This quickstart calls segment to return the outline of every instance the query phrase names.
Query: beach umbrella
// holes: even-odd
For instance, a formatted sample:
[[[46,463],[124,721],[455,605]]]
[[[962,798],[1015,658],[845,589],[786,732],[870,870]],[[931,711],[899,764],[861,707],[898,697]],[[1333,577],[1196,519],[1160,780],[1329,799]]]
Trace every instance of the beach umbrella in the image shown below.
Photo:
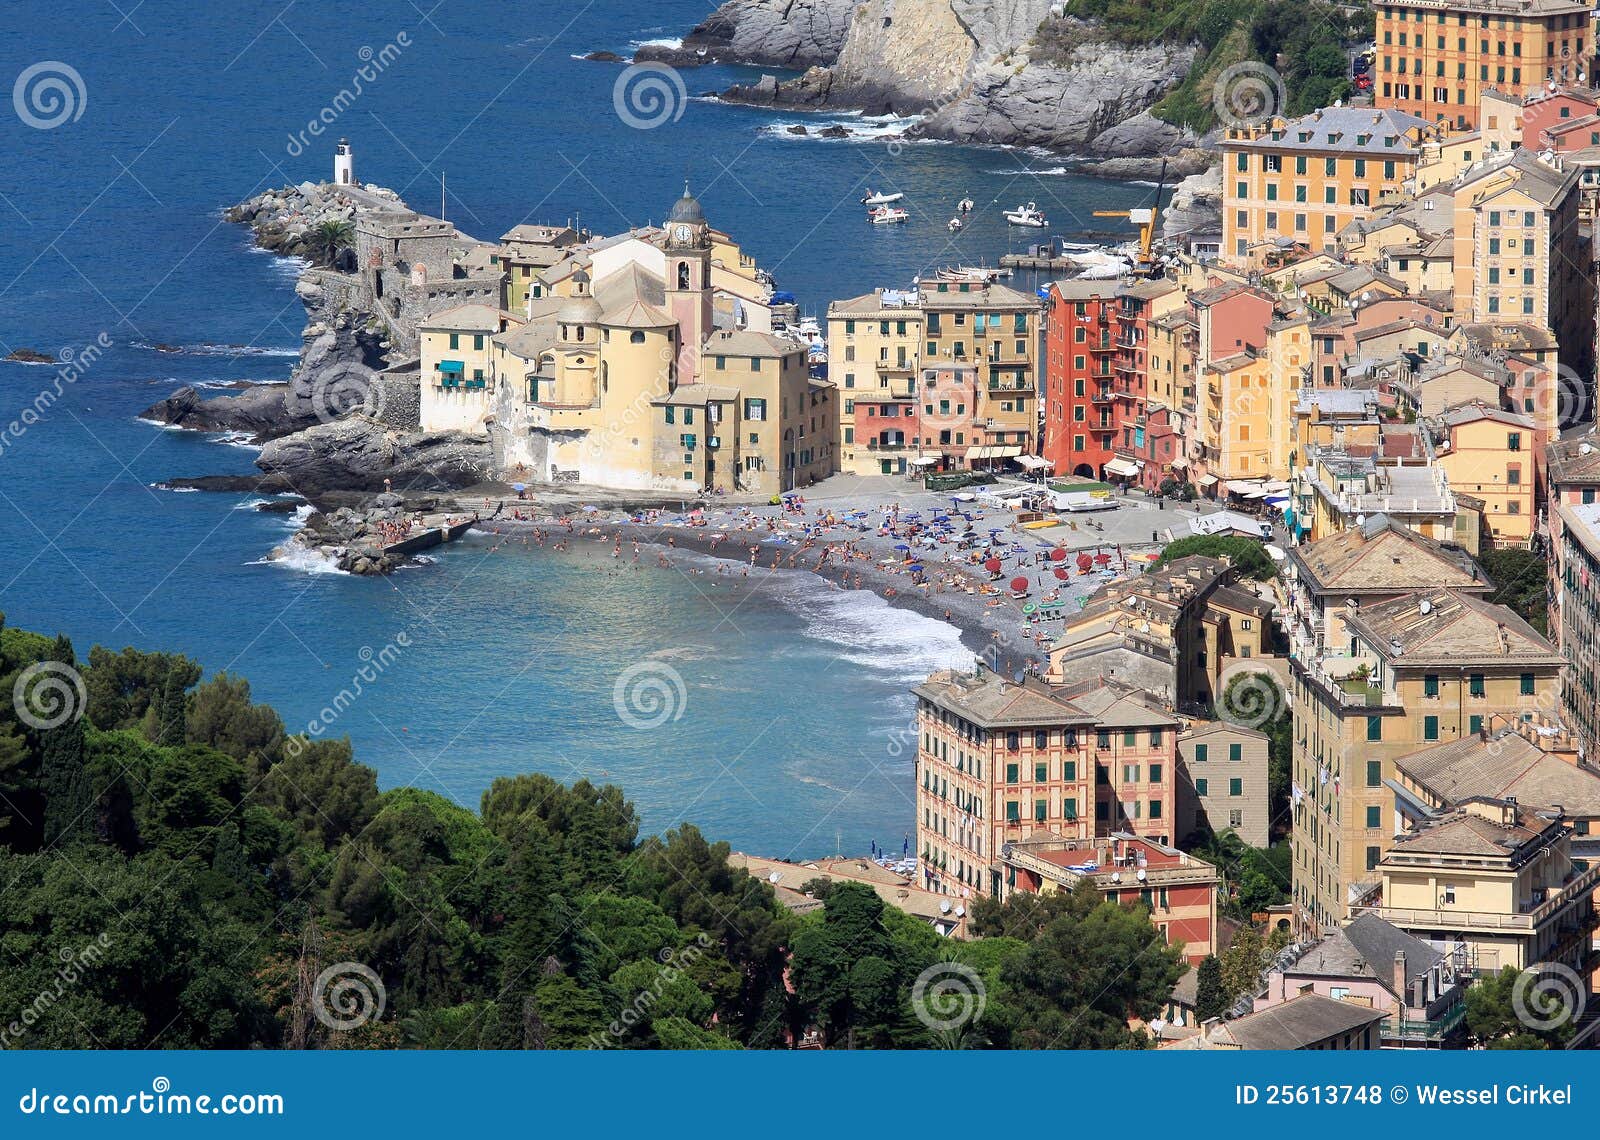
[[[911,572],[922,572],[924,568],[923,564],[917,563],[913,563],[906,568]]]
[[[1103,564],[1108,563],[1111,559],[1111,555],[1101,552],[1094,555],[1094,560],[1096,563]]]
[[[1061,567],[1056,567],[1053,572],[1056,578],[1063,580],[1067,579],[1069,576],[1069,572],[1065,569]]]
[[[906,552],[910,550],[910,546],[906,544],[898,544],[893,548],[899,551]]]
[[[519,493],[524,492],[527,486],[523,483],[513,483],[513,490]]]
[[[1076,562],[1079,568],[1086,571],[1093,563],[1093,559],[1087,552],[1079,553]]]
[[[1064,548],[1056,547],[1050,551],[1049,558],[1053,561],[1061,561],[1065,559],[1067,554]]]
[[[1029,586],[1029,579],[1020,576],[1012,579],[1010,584],[1012,591],[1020,593],[1026,592]]]
[[[996,558],[990,558],[984,564],[985,569],[990,573],[997,574],[1002,570],[1002,563],[1000,559]]]

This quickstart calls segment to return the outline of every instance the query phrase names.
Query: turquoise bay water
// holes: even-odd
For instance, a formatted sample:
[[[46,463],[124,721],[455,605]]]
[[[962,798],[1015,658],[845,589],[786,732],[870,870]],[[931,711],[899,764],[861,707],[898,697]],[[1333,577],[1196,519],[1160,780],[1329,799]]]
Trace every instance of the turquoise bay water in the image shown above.
[[[20,0],[8,9],[14,34],[0,39],[0,78],[8,85],[30,64],[60,60],[83,77],[82,115],[51,130],[32,129],[0,101],[0,351],[81,349],[104,332],[114,346],[35,425],[0,449],[0,608],[13,625],[68,633],[83,656],[92,643],[173,649],[241,674],[296,727],[318,717],[372,654],[406,639],[376,682],[328,728],[349,735],[384,787],[413,782],[473,805],[493,776],[532,769],[620,782],[656,830],[687,818],[743,848],[781,855],[896,846],[912,825],[910,757],[895,741],[911,719],[907,687],[933,666],[965,658],[949,628],[797,574],[780,574],[752,598],[741,583],[690,573],[474,539],[381,583],[260,563],[288,531],[285,517],[256,513],[242,496],[162,493],[150,485],[175,475],[250,471],[253,450],[137,422],[135,413],[180,385],[283,378],[294,359],[303,322],[291,264],[258,252],[217,211],[266,187],[328,176],[328,145],[294,156],[287,141],[349,84],[366,48],[410,42],[329,129],[356,142],[359,175],[437,211],[440,174],[447,178],[450,216],[471,233],[492,237],[525,220],[581,219],[602,232],[658,218],[690,176],[715,224],[727,228],[813,312],[828,301],[1038,239],[1008,234],[998,208],[1036,199],[1064,234],[1095,227],[1090,211],[1123,205],[1146,190],[1068,176],[1015,173],[1059,164],[988,149],[808,141],[767,129],[778,123],[832,121],[689,101],[679,118],[649,132],[625,127],[612,107],[618,68],[570,57],[680,33],[706,14],[704,3],[449,3],[424,21],[408,2],[307,6],[246,2],[200,10],[183,0],[111,5]],[[682,717],[651,729],[629,729],[612,705],[616,678],[642,661],[670,666],[683,679]],[[0,423],[12,420],[51,379],[52,369],[0,363]],[[857,201],[867,185],[905,190],[915,219],[905,227],[867,227]],[[718,89],[752,73],[720,68],[683,73],[689,93]],[[954,245],[942,222],[964,193],[981,209]]]

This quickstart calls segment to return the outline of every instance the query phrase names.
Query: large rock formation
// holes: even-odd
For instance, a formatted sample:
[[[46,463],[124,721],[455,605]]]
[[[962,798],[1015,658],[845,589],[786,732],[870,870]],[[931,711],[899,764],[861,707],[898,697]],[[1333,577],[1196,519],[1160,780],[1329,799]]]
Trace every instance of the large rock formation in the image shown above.
[[[856,0],[729,0],[683,38],[683,50],[713,59],[767,66],[798,68],[833,63],[844,44]],[[637,58],[647,58],[642,50]]]
[[[1093,24],[1057,16],[1054,0],[866,0],[853,8],[842,45],[830,63],[825,43],[792,58],[817,60],[803,75],[787,81],[771,76],[725,93],[733,101],[777,106],[846,107],[920,117],[911,134],[954,141],[1048,147],[1094,159],[1117,160],[1183,153],[1197,142],[1189,133],[1153,118],[1147,110],[1183,79],[1197,59],[1195,45],[1154,43],[1132,46],[1107,41]],[[727,51],[744,42],[774,43],[773,15],[795,8],[762,0],[730,0],[715,15]],[[1205,159],[1197,153],[1183,156],[1186,168],[1199,169]],[[751,55],[744,62],[768,62]]]
[[[281,476],[299,493],[313,497],[328,491],[439,491],[476,485],[493,477],[492,453],[488,437],[453,433],[395,432],[361,414],[319,425],[267,442],[255,463],[268,476]]]

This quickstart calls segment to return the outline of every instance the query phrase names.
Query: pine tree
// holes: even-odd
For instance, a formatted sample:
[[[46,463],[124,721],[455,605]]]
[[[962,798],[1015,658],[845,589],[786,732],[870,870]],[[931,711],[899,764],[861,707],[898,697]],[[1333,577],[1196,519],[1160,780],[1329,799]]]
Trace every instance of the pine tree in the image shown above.
[[[41,731],[39,743],[41,778],[45,800],[44,838],[47,845],[68,842],[91,834],[93,794],[86,758],[82,717],[74,716],[58,726]],[[71,666],[76,662],[70,641],[63,636],[58,636],[48,658]]]
[[[1226,997],[1223,990],[1220,960],[1213,954],[1203,959],[1197,969],[1196,996],[1196,1017],[1201,1022],[1220,1016],[1226,1007]]]
[[[186,720],[186,702],[185,685],[178,669],[169,670],[165,679],[162,692],[158,743],[170,746],[181,746],[185,741],[187,733]]]

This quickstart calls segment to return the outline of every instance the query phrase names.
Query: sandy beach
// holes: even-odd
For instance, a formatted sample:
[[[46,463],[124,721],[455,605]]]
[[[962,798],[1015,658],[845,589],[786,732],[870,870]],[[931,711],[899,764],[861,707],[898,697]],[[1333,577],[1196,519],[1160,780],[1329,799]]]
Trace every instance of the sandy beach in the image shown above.
[[[1121,575],[1142,572],[1161,542],[1116,541],[1155,512],[1128,509],[1066,519],[1063,525],[1040,530],[1022,529],[1006,508],[925,493],[912,497],[901,494],[801,495],[782,506],[718,504],[683,511],[540,503],[529,500],[489,498],[473,504],[482,517],[477,530],[528,546],[586,543],[610,547],[611,557],[683,567],[673,552],[693,552],[725,561],[719,572],[751,577],[786,569],[808,571],[844,589],[869,590],[893,604],[951,624],[974,653],[998,670],[1038,669],[1063,622],[1060,617],[1033,617],[1034,605],[1059,601],[1058,616],[1076,612],[1089,594]],[[1026,589],[1012,591],[1020,578]]]

